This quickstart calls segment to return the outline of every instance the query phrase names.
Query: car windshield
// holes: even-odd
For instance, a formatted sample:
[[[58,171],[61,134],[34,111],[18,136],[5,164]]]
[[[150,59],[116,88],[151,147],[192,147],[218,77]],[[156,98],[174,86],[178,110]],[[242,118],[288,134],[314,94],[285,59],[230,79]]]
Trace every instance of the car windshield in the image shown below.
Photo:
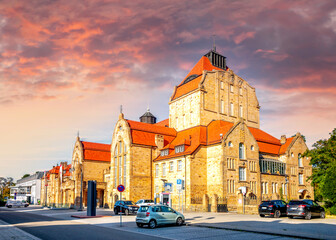
[[[145,203],[154,203],[154,201],[152,200],[145,200]]]
[[[124,204],[127,205],[135,205],[134,202],[130,201],[124,201]]]

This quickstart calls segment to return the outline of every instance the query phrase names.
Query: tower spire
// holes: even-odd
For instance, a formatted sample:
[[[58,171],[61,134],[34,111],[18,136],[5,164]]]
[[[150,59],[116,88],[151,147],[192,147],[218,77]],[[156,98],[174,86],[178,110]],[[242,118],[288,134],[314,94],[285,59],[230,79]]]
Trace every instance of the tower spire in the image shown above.
[[[122,110],[122,105],[120,105],[120,113],[122,113],[122,112],[123,108]]]
[[[213,51],[216,52],[215,40],[216,36],[215,34],[212,35],[213,41]]]

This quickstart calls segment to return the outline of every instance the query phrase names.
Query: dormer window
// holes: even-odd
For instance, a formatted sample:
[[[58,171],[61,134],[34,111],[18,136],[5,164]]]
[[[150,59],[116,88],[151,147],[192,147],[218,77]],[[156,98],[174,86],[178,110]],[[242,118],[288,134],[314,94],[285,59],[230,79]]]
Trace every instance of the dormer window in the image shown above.
[[[185,148],[185,146],[183,145],[178,145],[180,146],[176,146],[175,149],[175,153],[177,153],[184,152]]]
[[[167,149],[163,149],[165,150],[162,150],[160,155],[163,156],[167,156],[169,154],[169,150]]]

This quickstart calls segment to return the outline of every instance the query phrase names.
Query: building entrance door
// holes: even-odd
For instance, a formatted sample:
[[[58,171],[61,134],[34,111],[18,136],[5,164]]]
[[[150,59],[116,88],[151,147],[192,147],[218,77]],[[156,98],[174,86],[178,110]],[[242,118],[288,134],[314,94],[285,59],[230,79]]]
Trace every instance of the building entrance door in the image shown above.
[[[171,199],[171,194],[169,193],[161,193],[160,196],[160,203],[171,207],[172,206]]]

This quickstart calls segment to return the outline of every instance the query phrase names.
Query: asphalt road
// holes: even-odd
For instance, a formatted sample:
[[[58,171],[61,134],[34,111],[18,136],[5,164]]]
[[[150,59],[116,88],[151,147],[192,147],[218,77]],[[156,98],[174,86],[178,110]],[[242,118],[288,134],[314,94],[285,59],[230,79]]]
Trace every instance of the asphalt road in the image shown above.
[[[1,209],[0,212],[0,219],[19,228],[24,231],[29,233],[39,238],[48,240],[71,239],[79,239],[83,240],[88,239],[117,239],[140,239],[138,240],[144,239],[148,240],[157,239],[166,239],[156,236],[151,236],[139,233],[129,232],[87,224],[85,224],[72,220],[62,220],[51,217],[40,215],[24,212],[18,212]]]

